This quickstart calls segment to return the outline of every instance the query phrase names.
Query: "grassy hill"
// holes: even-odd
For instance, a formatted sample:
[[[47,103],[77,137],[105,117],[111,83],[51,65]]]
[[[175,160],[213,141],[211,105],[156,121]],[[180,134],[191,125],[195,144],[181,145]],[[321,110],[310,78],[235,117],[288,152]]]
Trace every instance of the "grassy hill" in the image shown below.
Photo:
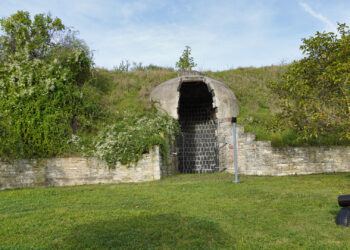
[[[157,85],[169,79],[177,77],[178,73],[172,69],[153,66],[142,67],[140,66],[130,71],[101,69],[101,68],[94,69],[92,82],[81,87],[84,94],[94,107],[98,107],[98,114],[95,119],[86,120],[87,128],[73,133],[72,138],[67,141],[68,147],[59,148],[50,156],[68,156],[78,154],[82,154],[101,157],[112,165],[117,161],[127,163],[137,161],[141,155],[155,145],[160,145],[164,156],[166,155],[167,135],[169,126],[175,128],[174,122],[165,117],[160,117],[155,110],[150,101],[150,93]],[[271,81],[278,81],[287,69],[287,65],[280,66],[252,67],[234,69],[217,72],[207,71],[202,73],[207,76],[226,83],[237,97],[240,111],[238,118],[238,124],[243,125],[246,132],[255,132],[257,140],[270,140],[274,146],[297,146],[310,145],[300,140],[295,132],[286,130],[273,130],[273,122],[274,114],[280,110],[280,101],[277,95],[273,93],[268,86]],[[319,138],[312,145],[339,145],[338,137]],[[6,159],[6,149],[2,155]]]
[[[207,76],[217,79],[227,84],[235,94],[239,102],[240,113],[238,119],[238,123],[244,126],[247,132],[254,132],[257,136],[257,140],[274,140],[276,143],[278,135],[272,133],[269,126],[273,114],[279,109],[278,98],[270,90],[267,85],[270,81],[274,81],[279,79],[287,67],[283,65],[281,66],[269,66],[257,68],[252,67],[235,69],[218,72],[207,71],[202,73]],[[153,88],[165,81],[172,78],[177,77],[177,72],[170,69],[165,69],[157,68],[153,70],[136,70],[128,72],[114,71],[103,69],[96,69],[96,75],[95,86],[100,92],[102,105],[114,115],[126,110],[140,114],[149,111],[151,107],[149,95]]]

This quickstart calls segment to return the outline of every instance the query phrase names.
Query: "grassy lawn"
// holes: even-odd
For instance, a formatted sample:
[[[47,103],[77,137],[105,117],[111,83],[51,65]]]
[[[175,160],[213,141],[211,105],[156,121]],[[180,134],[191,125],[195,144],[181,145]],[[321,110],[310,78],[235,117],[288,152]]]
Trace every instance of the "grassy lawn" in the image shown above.
[[[337,195],[350,193],[350,174],[337,174],[281,177],[241,177],[242,184],[232,184],[233,175],[225,173],[220,174],[180,175],[149,183],[137,184],[93,185],[0,191],[0,248],[62,248],[78,249],[87,248],[181,249],[260,248],[350,248],[350,228],[336,226],[334,220],[339,208],[337,201]]]

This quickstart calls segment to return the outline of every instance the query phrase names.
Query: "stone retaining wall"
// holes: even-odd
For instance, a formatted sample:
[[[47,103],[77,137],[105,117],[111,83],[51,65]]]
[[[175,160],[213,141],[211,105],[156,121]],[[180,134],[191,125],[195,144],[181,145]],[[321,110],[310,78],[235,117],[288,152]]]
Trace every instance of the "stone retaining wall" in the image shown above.
[[[345,172],[350,172],[350,147],[337,146],[327,147],[272,147],[270,141],[255,141],[255,135],[252,133],[244,133],[244,127],[237,125],[237,131],[238,153],[238,173],[246,175],[270,175],[274,176],[324,173]],[[218,129],[220,153],[219,158],[221,167],[225,167],[228,172],[234,173],[232,137],[232,125],[229,119],[219,121],[219,131]]]
[[[168,158],[169,163],[165,164],[161,159],[158,146],[138,162],[136,166],[127,167],[118,163],[115,168],[110,169],[105,162],[94,158],[85,158],[79,157],[30,160],[18,160],[11,162],[0,162],[0,190],[16,188],[51,186],[61,186],[104,183],[139,182],[158,180],[166,176],[178,173],[178,165],[175,145],[170,145]],[[238,152],[238,173],[246,175],[269,175],[276,176],[287,175],[344,172],[350,172],[350,147],[272,147],[269,141],[255,141],[254,133],[244,133],[243,126],[237,126]],[[220,170],[234,173],[232,135],[232,125],[229,119],[222,119],[218,121],[219,162]]]
[[[128,167],[118,163],[114,169],[109,168],[105,162],[94,158],[70,157],[72,158],[60,158],[33,160],[18,160],[11,162],[0,162],[0,190],[6,189],[32,187],[49,186],[63,186],[89,184],[108,183],[133,182],[140,182],[157,180],[162,177],[176,172],[176,166],[170,162],[168,165],[163,163],[161,159],[158,146],[148,154],[145,154],[142,159],[134,166]]]

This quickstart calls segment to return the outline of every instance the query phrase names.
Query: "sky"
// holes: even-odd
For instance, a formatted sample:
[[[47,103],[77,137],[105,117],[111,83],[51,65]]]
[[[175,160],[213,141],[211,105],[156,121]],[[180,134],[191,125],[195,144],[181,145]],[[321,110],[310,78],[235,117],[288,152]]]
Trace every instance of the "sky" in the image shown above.
[[[350,24],[350,0],[230,0],[186,0],[84,0],[0,0],[0,17],[7,17],[19,10],[29,11],[32,16],[39,13],[49,13],[54,17],[59,17],[65,25],[79,31],[78,37],[84,40],[93,52],[96,66],[110,69],[119,65],[122,59],[147,65],[151,64],[173,68],[187,45],[191,47],[194,60],[197,64],[197,70],[208,70],[217,71],[240,67],[276,65],[283,63],[288,63],[302,58],[302,53],[299,48],[302,43],[301,39],[310,37],[318,31],[336,32],[337,22]]]

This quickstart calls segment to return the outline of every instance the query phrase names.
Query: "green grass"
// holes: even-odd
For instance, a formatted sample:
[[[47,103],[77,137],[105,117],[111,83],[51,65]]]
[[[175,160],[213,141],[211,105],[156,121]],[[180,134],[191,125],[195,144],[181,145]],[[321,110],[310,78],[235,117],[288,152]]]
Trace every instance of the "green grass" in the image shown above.
[[[0,191],[0,249],[56,248],[65,249],[103,248],[164,249],[220,249],[275,248],[293,249],[297,248],[312,249],[337,248],[350,248],[350,229],[335,225],[335,217],[340,208],[337,203],[337,195],[350,193],[350,174],[336,174],[278,177],[241,177],[242,184],[232,184],[233,175],[225,173],[218,174],[180,175],[158,181],[140,184],[93,185]]]

